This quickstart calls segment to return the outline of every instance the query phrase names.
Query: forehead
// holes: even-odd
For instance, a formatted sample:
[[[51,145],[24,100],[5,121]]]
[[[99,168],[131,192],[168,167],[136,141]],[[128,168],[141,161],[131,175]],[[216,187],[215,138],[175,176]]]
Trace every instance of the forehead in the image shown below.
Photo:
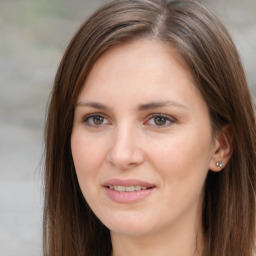
[[[171,100],[172,97],[178,97],[184,101],[190,101],[192,94],[202,99],[201,95],[195,85],[191,75],[184,62],[174,48],[169,45],[150,40],[140,40],[118,45],[105,52],[98,60],[95,64],[85,82],[84,86],[79,95],[78,100],[88,99],[92,100],[97,99],[110,102],[117,98],[122,98],[123,102],[136,102],[139,104],[145,101],[153,101],[158,100],[162,101]]]
[[[184,60],[174,47],[170,43],[166,43],[151,39],[142,39],[138,40],[134,40],[116,45],[111,48],[101,55],[101,56],[96,62],[92,70],[89,75],[90,78],[94,73],[99,71],[109,73],[111,67],[112,72],[118,71],[119,73],[122,69],[128,72],[132,72],[132,67],[143,74],[145,72],[154,70],[156,72],[149,72],[153,75],[151,76],[156,75],[160,68],[162,69],[162,73],[167,72],[168,73],[175,69],[175,72],[180,75],[182,72],[177,72],[178,70],[183,72],[184,78],[185,77],[193,82],[192,76]],[[138,76],[138,72],[133,72],[136,73]]]

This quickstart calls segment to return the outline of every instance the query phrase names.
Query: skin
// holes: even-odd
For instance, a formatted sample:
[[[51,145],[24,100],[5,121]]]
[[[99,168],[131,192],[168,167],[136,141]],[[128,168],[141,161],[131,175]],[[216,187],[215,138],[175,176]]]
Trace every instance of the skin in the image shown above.
[[[113,48],[104,53],[96,63],[89,75],[78,97],[75,111],[71,142],[72,153],[79,183],[84,196],[93,211],[104,224],[110,229],[113,248],[112,256],[120,256],[133,255],[188,256],[200,254],[203,244],[203,239],[201,229],[201,214],[204,182],[209,169],[217,172],[221,169],[215,165],[218,160],[226,160],[225,152],[228,148],[225,138],[221,136],[213,136],[208,108],[185,65],[172,48],[154,41],[146,40],[122,44]],[[135,203],[117,203],[110,199],[106,194],[102,185],[107,181],[114,178],[123,179],[137,179],[154,184],[155,188],[149,196]],[[163,115],[159,120],[153,115]],[[161,106],[149,104],[153,102]]]

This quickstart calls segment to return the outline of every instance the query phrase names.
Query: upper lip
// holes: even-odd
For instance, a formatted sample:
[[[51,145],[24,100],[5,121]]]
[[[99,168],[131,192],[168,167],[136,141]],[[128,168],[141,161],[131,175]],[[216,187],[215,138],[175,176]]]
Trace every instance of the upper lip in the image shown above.
[[[146,182],[141,180],[133,179],[124,179],[126,180],[120,179],[113,179],[109,180],[104,183],[103,182],[103,186],[107,187],[112,186],[140,186],[151,187],[155,187],[155,185],[151,183]]]

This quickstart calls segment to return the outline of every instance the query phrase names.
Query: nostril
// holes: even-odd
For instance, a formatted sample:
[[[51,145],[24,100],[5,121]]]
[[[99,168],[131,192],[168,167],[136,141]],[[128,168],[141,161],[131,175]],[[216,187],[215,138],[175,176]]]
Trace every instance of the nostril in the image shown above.
[[[118,142],[111,148],[110,149],[107,156],[107,161],[119,169],[124,169],[122,170],[133,168],[139,165],[143,162],[144,162],[144,155],[142,150],[135,145],[130,143],[120,142],[120,140],[118,144]]]

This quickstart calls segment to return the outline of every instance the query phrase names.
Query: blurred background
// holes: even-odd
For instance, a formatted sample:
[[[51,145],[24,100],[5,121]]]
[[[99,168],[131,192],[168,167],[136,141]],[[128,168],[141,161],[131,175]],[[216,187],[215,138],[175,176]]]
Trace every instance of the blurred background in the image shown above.
[[[58,64],[67,44],[84,19],[96,9],[104,0],[77,0],[73,1],[63,0],[0,0],[0,165],[0,256],[32,256],[41,255],[42,207],[43,202],[42,191],[43,164],[41,161],[43,153],[43,133],[47,104],[54,77]],[[229,30],[240,53],[254,98],[256,97],[256,0],[208,0],[207,3],[210,7],[222,20]]]

